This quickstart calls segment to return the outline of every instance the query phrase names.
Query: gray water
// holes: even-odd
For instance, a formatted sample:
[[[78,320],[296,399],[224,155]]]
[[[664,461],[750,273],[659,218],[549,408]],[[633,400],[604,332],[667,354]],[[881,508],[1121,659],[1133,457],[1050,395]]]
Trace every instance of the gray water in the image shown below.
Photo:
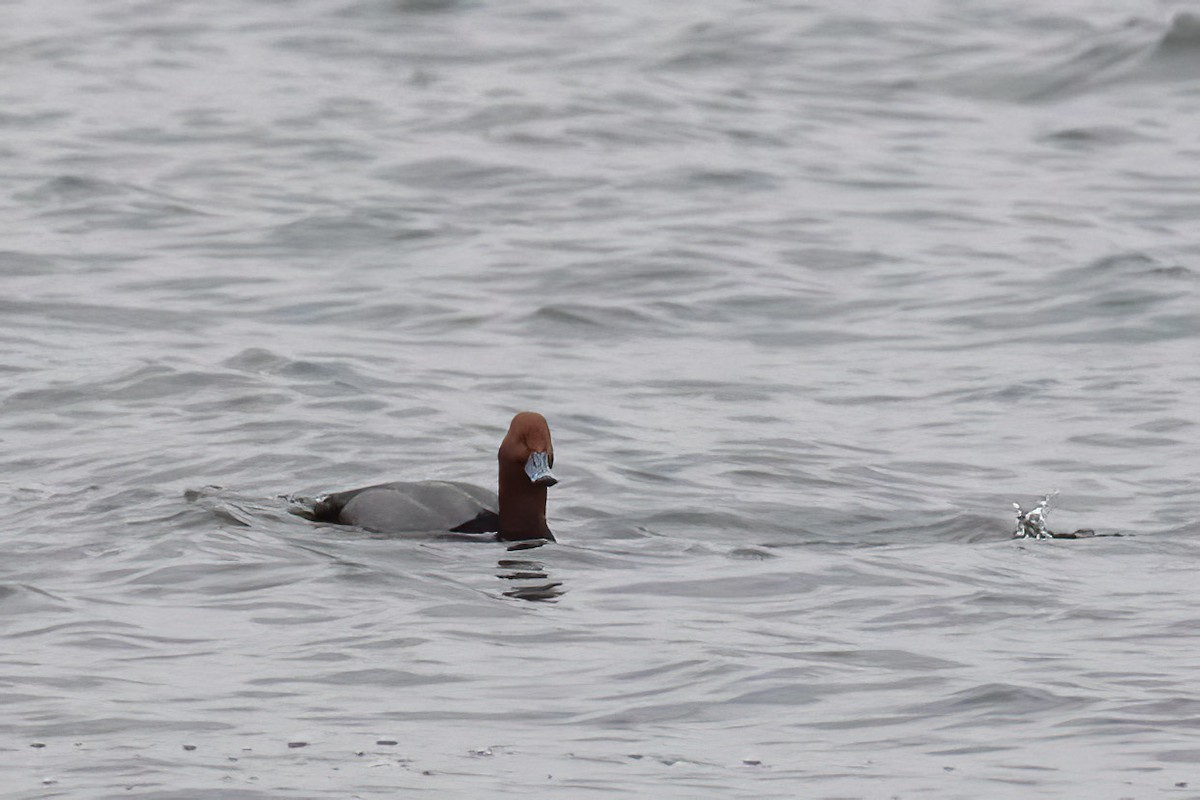
[[[755,798],[1200,797],[1200,614],[1195,607],[1200,367],[1200,12],[1172,2],[556,2],[552,0],[287,0],[197,3],[0,1],[0,490],[7,508],[0,571],[0,793],[6,798],[688,797]],[[496,448],[512,413],[528,407],[550,419],[558,458],[548,517],[560,543],[528,550],[315,525],[288,513],[285,495],[431,477],[494,486]],[[1027,508],[1057,488],[1049,527],[1123,534],[1079,541],[1012,541],[1014,500]]]

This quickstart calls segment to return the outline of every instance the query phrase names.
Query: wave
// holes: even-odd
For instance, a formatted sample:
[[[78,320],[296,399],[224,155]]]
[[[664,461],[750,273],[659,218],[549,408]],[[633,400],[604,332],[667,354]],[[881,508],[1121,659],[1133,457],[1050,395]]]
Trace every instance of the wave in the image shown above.
[[[1020,53],[1015,62],[1008,53],[1003,61],[946,81],[951,88],[981,97],[1026,103],[1055,102],[1129,83],[1195,82],[1200,77],[1200,15],[1180,11],[1166,25],[1134,19],[1117,28],[1098,32],[1091,38],[1076,42],[1064,57],[1062,41],[1055,41],[1051,49],[1037,53]]]

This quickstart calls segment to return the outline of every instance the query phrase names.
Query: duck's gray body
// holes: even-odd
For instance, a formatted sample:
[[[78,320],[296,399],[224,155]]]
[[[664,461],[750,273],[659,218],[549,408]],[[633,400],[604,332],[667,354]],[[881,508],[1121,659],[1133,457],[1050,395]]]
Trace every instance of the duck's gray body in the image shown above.
[[[441,481],[416,482],[392,482],[327,495],[317,499],[312,512],[313,519],[351,525],[382,533],[458,530],[464,532],[485,532],[498,530],[498,518],[493,510],[498,507],[495,493],[466,483]]]

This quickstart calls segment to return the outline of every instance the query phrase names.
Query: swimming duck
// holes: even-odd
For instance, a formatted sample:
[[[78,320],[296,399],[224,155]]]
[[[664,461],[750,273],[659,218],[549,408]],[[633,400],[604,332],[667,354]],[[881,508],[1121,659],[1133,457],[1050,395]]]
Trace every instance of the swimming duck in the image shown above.
[[[554,461],[553,448],[548,424],[541,414],[526,411],[515,414],[498,451],[498,496],[465,483],[438,481],[385,483],[317,497],[311,512],[304,515],[314,520],[355,526],[381,533],[441,530],[463,533],[495,533],[501,541],[538,539],[555,540],[546,522],[547,489],[558,481],[551,471]]]

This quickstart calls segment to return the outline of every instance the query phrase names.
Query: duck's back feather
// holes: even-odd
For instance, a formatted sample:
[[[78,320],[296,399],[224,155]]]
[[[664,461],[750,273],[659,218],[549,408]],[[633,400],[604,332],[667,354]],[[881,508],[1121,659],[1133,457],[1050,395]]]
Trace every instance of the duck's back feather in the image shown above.
[[[498,530],[498,517],[492,509],[496,508],[496,495],[481,488],[460,482],[424,481],[385,483],[318,497],[311,514],[314,520],[358,526],[368,530],[384,533],[415,531],[432,531],[487,532]],[[494,527],[487,527],[489,514],[496,521]]]

